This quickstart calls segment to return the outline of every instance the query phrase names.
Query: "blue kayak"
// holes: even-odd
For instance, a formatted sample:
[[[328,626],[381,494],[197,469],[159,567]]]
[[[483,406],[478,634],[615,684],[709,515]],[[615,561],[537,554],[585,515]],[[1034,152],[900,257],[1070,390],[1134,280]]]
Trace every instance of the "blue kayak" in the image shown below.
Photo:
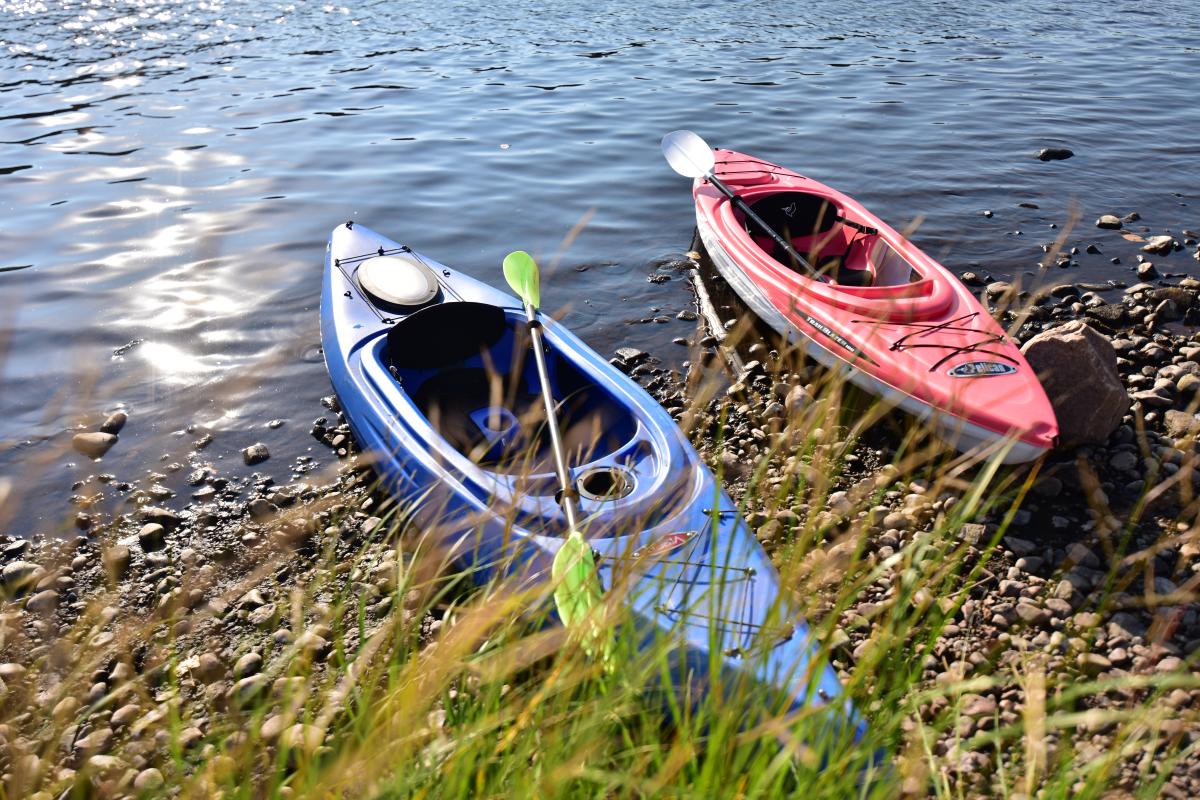
[[[566,526],[541,405],[540,389],[522,304],[511,296],[350,221],[331,232],[326,256],[321,323],[325,360],[349,425],[388,489],[397,499],[417,501],[415,511],[480,583],[499,578],[546,582]],[[824,707],[855,732],[862,732],[832,669],[818,659],[806,625],[781,594],[778,574],[736,509],[669,415],[641,388],[547,315],[543,320],[546,357],[569,467],[578,495],[580,527],[595,552],[603,590],[620,593],[634,640],[644,649],[671,636],[671,670],[692,697],[716,683],[726,688],[748,683],[766,687],[782,701],[776,712]]]

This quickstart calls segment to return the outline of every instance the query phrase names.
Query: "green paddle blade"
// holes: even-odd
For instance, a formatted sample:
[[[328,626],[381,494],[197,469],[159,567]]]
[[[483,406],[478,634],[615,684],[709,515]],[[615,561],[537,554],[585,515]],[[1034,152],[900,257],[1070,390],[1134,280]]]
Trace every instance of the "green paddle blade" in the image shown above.
[[[584,651],[591,657],[600,657],[606,669],[611,668],[613,641],[612,631],[602,626],[594,611],[601,601],[602,591],[591,549],[577,530],[572,530],[559,549],[552,563],[552,576],[555,586],[554,597],[557,610],[566,627],[581,636]]]
[[[515,251],[506,256],[503,262],[503,269],[507,282],[516,294],[526,303],[536,309],[540,308],[540,283],[538,266],[532,257],[525,251]]]

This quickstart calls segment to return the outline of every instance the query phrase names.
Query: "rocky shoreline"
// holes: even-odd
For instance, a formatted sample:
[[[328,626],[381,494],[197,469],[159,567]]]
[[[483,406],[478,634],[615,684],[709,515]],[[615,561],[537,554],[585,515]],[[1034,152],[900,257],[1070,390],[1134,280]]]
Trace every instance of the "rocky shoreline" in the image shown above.
[[[75,486],[80,499],[99,492],[132,497],[135,510],[106,520],[82,500],[74,539],[0,537],[0,705],[0,772],[8,796],[56,797],[84,784],[101,796],[138,796],[206,771],[218,776],[231,747],[255,748],[313,753],[325,746],[326,723],[300,713],[309,692],[325,691],[326,661],[351,652],[398,613],[429,638],[445,621],[412,592],[396,595],[402,566],[389,522],[390,500],[372,491],[374,479],[332,397],[310,432],[341,459],[335,474],[309,478],[312,461],[292,464],[295,481],[281,485],[250,469],[271,457],[261,444],[244,452],[245,475],[219,474],[203,455],[210,434],[196,429],[186,469],[193,497],[182,505],[165,494],[99,473]],[[990,733],[1021,722],[1031,702],[1030,664],[1040,669],[1041,687],[1110,680],[1113,688],[1080,698],[1076,728],[1044,733],[1050,759],[1061,737],[1072,737],[1082,758],[1128,747],[1116,784],[1130,792],[1159,767],[1170,772],[1160,791],[1165,797],[1200,797],[1199,690],[1191,679],[1152,697],[1161,714],[1147,745],[1116,741],[1115,717],[1155,693],[1138,676],[1194,676],[1200,651],[1200,537],[1193,494],[1200,490],[1195,443],[1200,374],[1200,280],[1162,278],[1146,256],[1194,247],[1195,235],[1135,242],[1139,282],[1126,288],[1069,282],[1030,292],[968,272],[964,275],[1024,344],[1051,329],[1083,322],[1111,348],[1122,410],[1106,438],[1055,452],[1033,473],[1020,506],[992,508],[956,531],[974,575],[964,597],[946,607],[936,640],[922,647],[921,681],[931,688],[984,677],[954,699],[958,719],[938,732],[933,750],[952,780],[973,795],[986,795],[999,763],[1015,768],[1026,753],[997,753]],[[680,420],[737,500],[746,501],[749,521],[768,550],[786,555],[804,530],[809,566],[835,584],[845,568],[882,570],[849,607],[815,606],[815,623],[827,622],[834,661],[846,679],[866,652],[907,560],[895,558],[935,530],[962,496],[935,478],[897,483],[891,460],[904,432],[885,422],[849,438],[836,408],[812,408],[827,401],[820,369],[790,363],[759,340],[743,349],[739,372],[714,385],[723,331],[698,331],[684,372],[663,366],[644,353],[623,350],[615,358]],[[114,416],[74,440],[77,451],[94,458],[115,444],[125,420]],[[791,416],[820,414],[826,429],[799,431],[814,450],[804,458],[779,444],[798,434]],[[816,490],[809,504],[751,488],[778,488],[799,474]],[[937,694],[918,714],[927,723],[944,718],[952,700]],[[270,708],[250,721],[239,711],[254,702]],[[1050,262],[1069,268],[1071,252],[1050,253]],[[162,727],[168,718],[180,735],[168,742]],[[865,533],[862,542],[841,535],[851,529]],[[839,467],[811,475],[819,463]]]

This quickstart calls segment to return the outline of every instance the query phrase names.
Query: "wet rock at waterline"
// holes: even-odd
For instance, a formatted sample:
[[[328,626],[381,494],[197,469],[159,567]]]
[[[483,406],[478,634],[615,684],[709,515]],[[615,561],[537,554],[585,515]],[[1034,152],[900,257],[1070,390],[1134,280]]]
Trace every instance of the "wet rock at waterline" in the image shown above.
[[[1146,242],[1141,248],[1143,252],[1165,255],[1173,251],[1176,243],[1173,237],[1168,235],[1156,235],[1148,238]]]
[[[1116,352],[1108,339],[1082,321],[1076,320],[1034,336],[1022,348],[1022,352],[1041,380],[1058,419],[1060,431],[1060,447],[1072,447],[1082,444],[1103,442],[1120,423],[1131,403],[1117,370]]]
[[[1048,147],[1038,151],[1036,158],[1042,161],[1061,160],[1065,160],[1074,156],[1074,152],[1068,148],[1058,147]]]
[[[96,459],[102,458],[118,441],[118,437],[114,433],[98,432],[77,433],[72,439],[72,447],[81,454],[89,458]]]
[[[165,541],[165,529],[163,525],[158,523],[147,523],[138,531],[138,540],[143,550],[148,551],[156,550],[161,548]]]
[[[1096,222],[1096,227],[1107,229],[1120,229],[1123,224],[1121,219],[1115,215],[1110,214],[1106,214],[1099,217]]]
[[[242,456],[244,463],[248,466],[256,465],[269,459],[270,455],[268,449],[265,444],[257,443],[246,448],[242,452]]]
[[[100,426],[100,431],[104,433],[113,434],[118,434],[126,423],[128,418],[126,413],[121,411],[116,411],[109,415]]]

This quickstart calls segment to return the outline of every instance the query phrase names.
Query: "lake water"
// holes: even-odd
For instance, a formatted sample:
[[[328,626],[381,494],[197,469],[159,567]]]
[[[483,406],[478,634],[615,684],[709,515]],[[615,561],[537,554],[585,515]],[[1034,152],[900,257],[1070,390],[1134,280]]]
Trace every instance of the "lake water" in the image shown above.
[[[262,471],[285,481],[297,456],[330,457],[306,432],[329,386],[319,351],[318,311],[324,242],[332,226],[351,218],[483,279],[501,282],[500,261],[511,249],[530,249],[548,268],[543,295],[601,353],[627,343],[678,361],[687,351],[669,342],[693,329],[672,315],[690,302],[684,280],[648,283],[656,264],[688,250],[694,223],[687,184],[662,162],[657,141],[665,131],[690,127],[715,144],[765,156],[844,189],[899,228],[921,217],[916,242],[953,269],[977,268],[1003,278],[1035,269],[1042,249],[1076,213],[1082,219],[1071,241],[1115,247],[1122,241],[1091,226],[1099,213],[1138,211],[1152,232],[1200,226],[1194,203],[1200,184],[1200,13],[1192,2],[1132,3],[704,3],[361,3],[0,1],[0,467],[26,502],[7,525],[15,535],[66,530],[72,482],[98,469],[69,451],[69,428],[119,406],[131,414],[120,443],[97,468],[133,482],[188,456],[193,422],[211,428],[216,441],[200,455],[228,473],[246,473],[236,452],[259,439],[273,450]],[[1107,252],[1053,278],[1131,280],[1131,260],[1112,266]],[[1032,157],[1042,147],[1069,147],[1076,157],[1044,163]],[[1200,266],[1179,252],[1165,266],[1181,272]],[[582,232],[559,258],[560,243],[582,221]],[[661,313],[669,324],[627,324]]]

